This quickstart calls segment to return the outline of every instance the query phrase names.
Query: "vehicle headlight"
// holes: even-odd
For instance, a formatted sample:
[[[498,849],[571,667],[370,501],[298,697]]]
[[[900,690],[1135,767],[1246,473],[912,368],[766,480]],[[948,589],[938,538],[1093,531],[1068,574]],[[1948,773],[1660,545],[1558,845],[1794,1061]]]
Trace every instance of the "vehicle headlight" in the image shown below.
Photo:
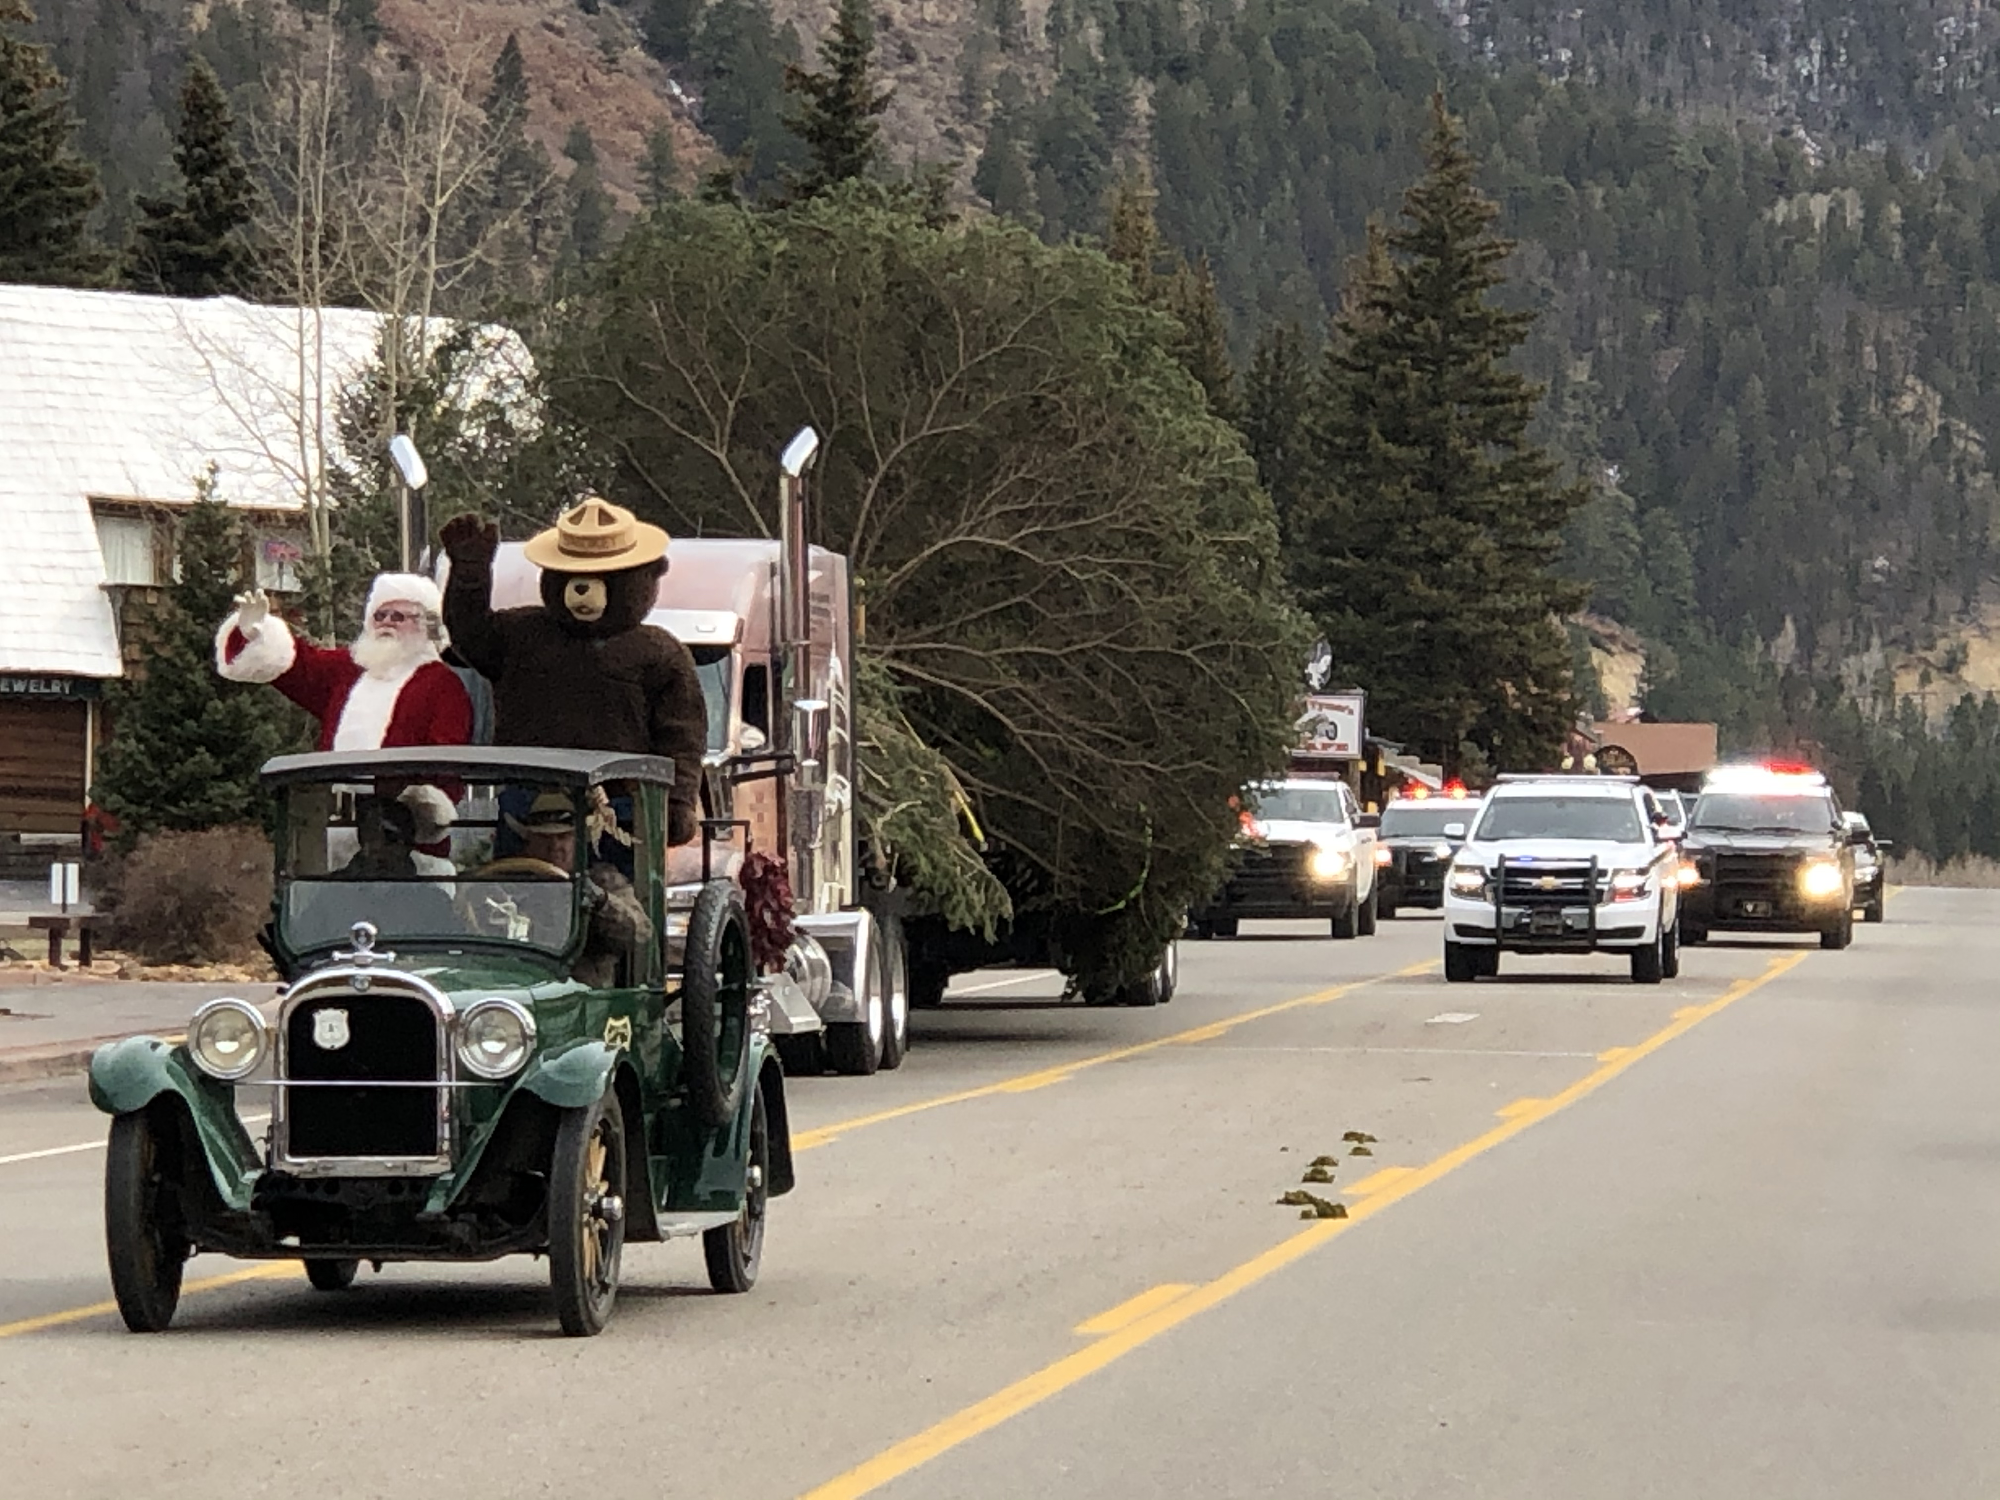
[[[1468,897],[1480,897],[1486,894],[1488,879],[1486,869],[1476,864],[1453,865],[1449,875],[1449,886],[1452,894]]]
[[[466,1069],[487,1079],[501,1079],[518,1071],[526,1060],[537,1034],[533,1016],[512,1001],[496,997],[476,1002],[461,1015],[457,1052]]]
[[[1613,871],[1610,882],[1610,895],[1613,902],[1639,900],[1651,892],[1649,871],[1639,869]]]
[[[1455,846],[1445,842],[1440,842],[1433,846],[1430,852],[1435,859],[1442,860],[1450,860],[1455,852]]]
[[[226,1082],[242,1078],[254,1071],[264,1054],[268,1041],[267,1029],[260,1013],[244,1000],[233,998],[220,998],[201,1005],[190,1022],[185,1044],[196,1065],[212,1077]]]
[[[1323,881],[1337,880],[1347,872],[1349,861],[1347,854],[1337,849],[1315,847],[1309,856],[1308,869],[1313,878]]]
[[[1799,889],[1809,899],[1824,899],[1838,894],[1843,886],[1843,874],[1838,862],[1830,860],[1813,860],[1806,863],[1799,872]]]
[[[1683,890],[1701,884],[1702,876],[1698,866],[1694,861],[1684,860],[1679,864],[1676,874],[1677,883]]]
[[[1393,864],[1394,856],[1393,851],[1389,846],[1377,844],[1373,857],[1376,867],[1388,867]]]

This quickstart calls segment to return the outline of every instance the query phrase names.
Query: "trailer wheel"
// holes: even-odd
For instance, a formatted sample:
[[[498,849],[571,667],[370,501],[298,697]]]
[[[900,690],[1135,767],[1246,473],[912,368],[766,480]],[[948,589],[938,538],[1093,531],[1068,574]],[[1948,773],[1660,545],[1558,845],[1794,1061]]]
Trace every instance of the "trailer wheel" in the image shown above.
[[[342,1258],[307,1258],[304,1263],[308,1281],[315,1290],[326,1292],[340,1292],[349,1289],[355,1281],[359,1267],[359,1260]]]
[[[910,975],[906,942],[900,917],[888,916],[877,922],[885,986],[885,1027],[879,1067],[886,1071],[899,1068],[909,1049]]]
[[[949,966],[934,960],[913,959],[909,964],[908,977],[909,1004],[912,1008],[935,1009],[943,1004],[951,973]]]

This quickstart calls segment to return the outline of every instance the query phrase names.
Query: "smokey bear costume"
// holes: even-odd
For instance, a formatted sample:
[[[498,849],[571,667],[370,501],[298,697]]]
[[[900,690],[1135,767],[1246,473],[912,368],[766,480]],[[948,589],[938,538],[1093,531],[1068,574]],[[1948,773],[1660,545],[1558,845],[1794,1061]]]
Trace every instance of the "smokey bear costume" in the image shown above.
[[[669,841],[677,846],[694,839],[708,714],[692,655],[671,632],[645,623],[666,570],[667,533],[592,495],[563,514],[556,527],[533,538],[524,549],[528,560],[541,568],[541,605],[495,611],[491,604],[492,564],[500,540],[497,527],[470,515],[455,517],[439,535],[452,564],[442,610],[455,650],[493,686],[496,744],[610,750],[661,756],[674,762],[675,780],[670,799]]]

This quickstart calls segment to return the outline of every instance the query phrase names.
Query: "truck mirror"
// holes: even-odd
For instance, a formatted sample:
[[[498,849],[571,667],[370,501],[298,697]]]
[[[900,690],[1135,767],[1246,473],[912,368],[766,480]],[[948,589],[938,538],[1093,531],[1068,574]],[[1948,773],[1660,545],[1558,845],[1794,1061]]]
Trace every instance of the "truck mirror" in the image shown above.
[[[767,745],[767,739],[762,730],[753,725],[742,725],[739,735],[739,743],[742,752],[753,753],[762,750]]]
[[[1442,831],[1443,836],[1448,839],[1463,839],[1467,832],[1467,826],[1464,822],[1454,821],[1444,825]]]
[[[823,700],[802,699],[794,702],[794,749],[801,765],[818,765],[825,759],[830,712],[829,704]]]

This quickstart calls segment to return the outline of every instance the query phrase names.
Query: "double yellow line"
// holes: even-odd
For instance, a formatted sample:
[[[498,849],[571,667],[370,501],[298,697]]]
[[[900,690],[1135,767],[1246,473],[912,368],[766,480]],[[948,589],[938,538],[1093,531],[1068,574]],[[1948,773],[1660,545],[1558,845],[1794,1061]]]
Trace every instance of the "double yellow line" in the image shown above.
[[[1502,1123],[1416,1169],[1380,1172],[1359,1187],[1381,1184],[1350,1209],[1345,1219],[1318,1220],[1204,1285],[1159,1287],[1078,1327],[1080,1333],[1101,1335],[1097,1341],[1029,1375],[806,1493],[800,1500],[857,1500],[971,1439],[1010,1420],[1303,1257],[1352,1228],[1581,1099],[1697,1025],[1796,967],[1808,954],[1800,950],[1776,959],[1759,975],[1738,982],[1715,1001],[1678,1010],[1671,1024],[1634,1046],[1607,1050],[1596,1069],[1551,1098],[1518,1100],[1501,1111]]]

